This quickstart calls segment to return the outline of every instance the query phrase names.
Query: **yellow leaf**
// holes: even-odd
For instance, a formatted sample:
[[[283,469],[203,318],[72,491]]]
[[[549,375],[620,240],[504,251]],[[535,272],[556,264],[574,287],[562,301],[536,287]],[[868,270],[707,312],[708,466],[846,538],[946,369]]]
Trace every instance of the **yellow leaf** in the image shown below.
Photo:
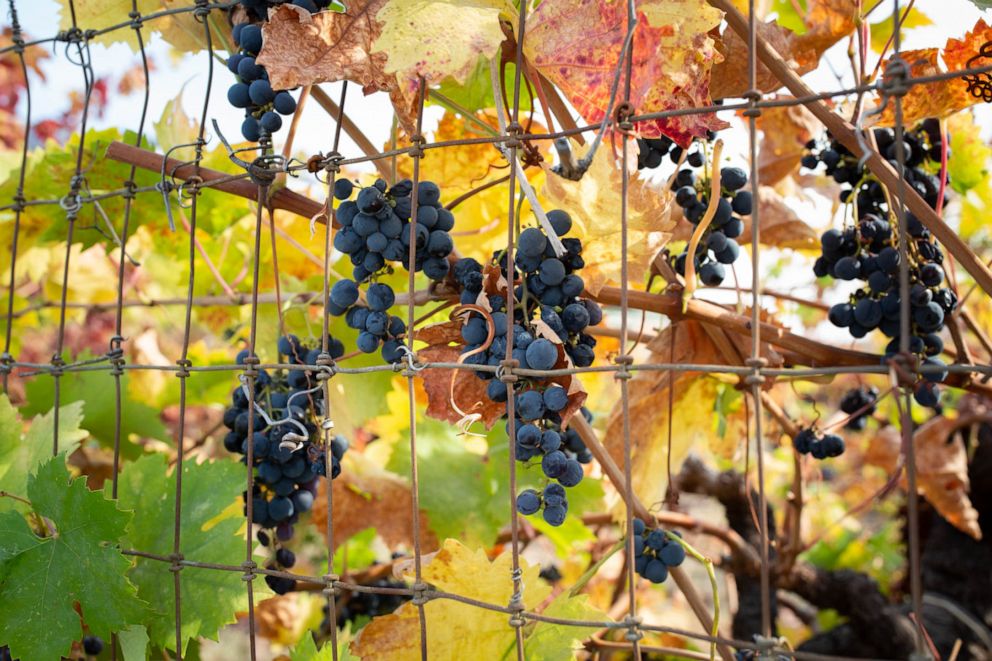
[[[436,599],[428,602],[424,607],[427,630],[428,657],[434,659],[498,659],[514,645],[515,633],[505,613],[480,608],[449,599]],[[423,580],[440,590],[491,603],[506,605],[513,594],[510,553],[504,553],[491,562],[481,548],[474,551],[449,538],[423,569]],[[374,618],[358,635],[350,650],[366,661],[420,660],[420,634],[418,608],[409,601],[392,614]],[[538,578],[539,568],[522,563],[524,589],[523,598],[525,608],[533,609],[549,595],[550,587]]]
[[[489,59],[495,54],[504,38],[499,19],[501,11],[511,15],[515,11],[511,2],[500,0],[412,0],[407,2],[386,4],[376,15],[376,20],[382,24],[381,32],[373,44],[373,52],[385,52],[389,58],[384,70],[390,74],[394,73],[415,84],[420,76],[431,82],[439,82],[449,75],[461,84],[474,71],[480,56]]]
[[[881,53],[892,36],[893,32],[893,21],[890,17],[870,24],[870,41],[873,51]],[[901,31],[911,28],[929,26],[934,24],[932,20],[916,7],[913,7],[905,18],[900,23],[900,27]]]
[[[155,134],[160,149],[167,150],[175,146],[194,142],[197,138],[199,126],[197,121],[186,114],[182,105],[185,85],[176,96],[167,102],[158,121],[154,123]]]
[[[621,265],[620,248],[621,171],[614,159],[611,150],[605,146],[597,152],[592,164],[581,180],[573,182],[554,175],[547,176],[544,193],[552,207],[564,209],[570,214],[574,222],[572,234],[583,241],[582,255],[586,265],[581,273],[588,291],[595,295],[607,282],[619,282]],[[670,193],[654,187],[634,173],[630,177],[628,192],[628,266],[630,282],[642,281],[653,257],[667,241],[675,224],[670,212],[672,197]]]

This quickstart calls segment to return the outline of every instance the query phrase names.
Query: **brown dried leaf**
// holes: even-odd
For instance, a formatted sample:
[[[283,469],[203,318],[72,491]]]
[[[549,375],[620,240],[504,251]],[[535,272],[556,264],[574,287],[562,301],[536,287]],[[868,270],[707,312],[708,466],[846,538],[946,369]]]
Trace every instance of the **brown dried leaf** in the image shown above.
[[[359,452],[348,452],[345,459],[345,465],[340,476],[332,481],[334,540],[335,548],[357,533],[373,525],[377,532],[390,547],[413,544],[412,496],[409,484],[401,477],[382,469]],[[326,500],[326,480],[320,480],[318,495],[314,502],[312,519],[322,534],[326,534],[327,513]],[[437,542],[426,524],[421,527],[422,542],[428,549],[436,546]],[[421,510],[421,522],[426,521],[427,514]]]
[[[757,24],[757,32],[791,65],[796,74],[802,75],[816,68],[823,53],[854,29],[857,6],[853,0],[808,0],[806,13],[803,17],[806,29],[802,35],[798,35],[772,21]],[[749,88],[749,61],[747,43],[728,27],[717,42],[717,50],[724,55],[723,61],[714,65],[712,72],[711,91],[714,99],[739,96]],[[756,86],[762,93],[777,90],[783,84],[765,66],[757,62]]]
[[[452,423],[459,423],[466,414],[479,414],[486,429],[490,429],[505,414],[505,404],[491,401],[486,394],[487,382],[477,377],[473,371],[434,368],[424,371],[423,376],[424,387],[428,397],[427,416]],[[464,345],[451,346],[438,344],[427,347],[418,351],[418,359],[425,362],[443,362],[454,363],[459,360]],[[459,413],[452,404],[452,393],[454,397],[454,404],[464,413]]]
[[[924,497],[949,523],[977,540],[982,538],[977,512],[968,495],[970,487],[967,452],[959,435],[951,434],[961,426],[959,420],[940,416],[936,416],[916,430],[913,437],[915,449],[918,488]],[[902,441],[900,431],[891,425],[884,428],[877,434],[865,456],[866,462],[880,467],[890,473],[896,470],[900,461]],[[902,481],[904,488],[906,484],[905,476]]]
[[[781,195],[771,186],[760,186],[759,193],[760,244],[770,246],[798,249],[816,249],[819,244],[816,231],[799,218]],[[751,236],[751,216],[744,217],[745,230],[737,240],[741,245],[750,244]]]
[[[255,607],[254,612],[258,635],[282,645],[292,645],[298,640],[306,626],[305,610],[300,605],[298,595],[293,593],[285,595],[279,595],[262,600]]]
[[[416,340],[421,341],[429,345],[439,345],[462,342],[461,329],[463,324],[461,320],[456,319],[449,321],[436,323],[416,329],[414,336]]]
[[[821,131],[821,124],[803,105],[765,108],[757,121],[757,127],[762,133],[759,157],[759,181],[763,184],[771,185],[798,171],[806,143]],[[782,100],[794,98],[789,96],[777,97]]]
[[[387,91],[402,126],[408,132],[414,132],[418,89],[407,81],[400,81],[395,73],[386,73],[387,55],[383,52],[372,52],[382,27],[375,17],[379,10],[387,4],[386,0],[349,0],[347,13],[323,12],[313,14],[287,3],[270,10],[268,22],[263,25],[263,47],[257,59],[259,64],[265,66],[274,89],[288,89],[311,84],[349,80],[360,84],[366,94],[376,91]]]

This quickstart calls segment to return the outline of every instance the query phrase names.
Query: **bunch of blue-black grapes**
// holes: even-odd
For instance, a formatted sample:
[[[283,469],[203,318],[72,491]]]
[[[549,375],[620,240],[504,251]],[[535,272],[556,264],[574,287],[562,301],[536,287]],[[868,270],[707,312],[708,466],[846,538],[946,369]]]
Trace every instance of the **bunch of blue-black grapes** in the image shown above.
[[[228,89],[227,98],[232,106],[245,110],[245,118],[241,127],[242,136],[248,141],[257,142],[263,134],[272,135],[282,127],[282,115],[292,115],[296,109],[296,101],[288,91],[273,90],[264,67],[256,63],[256,58],[262,47],[262,33],[259,24],[243,23],[234,26],[232,32],[233,40],[240,50],[227,58],[227,67],[239,79]]]
[[[224,439],[224,446],[228,451],[243,455],[242,461],[247,462],[248,442],[252,443],[255,477],[252,497],[252,523],[259,525],[257,537],[262,544],[274,550],[274,558],[266,567],[270,569],[290,569],[295,562],[295,555],[282,545],[293,537],[293,526],[302,514],[310,510],[317,492],[317,482],[320,477],[337,477],[341,469],[340,462],[349,444],[342,436],[335,436],[331,442],[331,467],[326,466],[326,454],[319,422],[323,417],[325,404],[322,390],[313,370],[294,369],[269,372],[260,370],[255,380],[255,403],[251,407],[246,387],[241,385],[232,392],[232,405],[225,411],[223,422],[229,430]],[[279,338],[278,352],[291,365],[316,365],[321,352],[321,348],[307,348],[294,334]],[[296,586],[294,580],[266,575],[266,583],[278,594],[289,592]],[[342,356],[345,349],[340,341],[328,337],[328,353],[333,359]],[[247,349],[238,354],[237,363],[243,365],[249,354]],[[248,439],[248,427],[253,415],[252,438]]]
[[[547,236],[540,227],[527,227],[519,235],[512,274],[508,268],[505,251],[493,254],[492,266],[498,265],[504,278],[514,284],[514,310],[508,310],[506,298],[502,294],[484,292],[483,266],[473,258],[460,259],[454,266],[453,277],[462,288],[461,303],[478,305],[482,296],[491,312],[486,315],[472,311],[462,329],[464,363],[472,365],[498,366],[506,357],[506,330],[511,326],[514,334],[512,356],[522,369],[551,370],[559,362],[559,345],[576,366],[583,367],[593,364],[595,338],[584,331],[602,321],[602,309],[593,301],[581,298],[585,283],[576,272],[584,266],[581,241],[574,238],[562,238],[564,254],[557,257]],[[529,489],[518,494],[517,507],[521,514],[530,515],[542,510],[544,519],[552,525],[561,525],[566,517],[568,504],[564,488],[577,485],[583,477],[583,465],[593,458],[576,431],[562,428],[562,413],[568,405],[568,394],[565,388],[547,379],[523,376],[518,382],[515,400],[515,444],[517,460],[527,463],[539,458],[544,476],[551,480],[541,492]],[[494,402],[507,402],[507,386],[491,372],[479,370],[475,375],[488,381],[487,396]],[[555,210],[546,214],[555,234],[561,238],[571,230],[572,220],[565,211]],[[534,325],[540,319],[556,336],[560,344],[538,333]],[[582,414],[591,420],[591,414],[583,408]]]
[[[391,263],[398,263],[410,270],[409,256],[413,183],[407,179],[388,187],[384,180],[378,178],[372,186],[359,189],[355,200],[350,200],[356,186],[348,179],[340,179],[335,182],[334,195],[341,203],[335,212],[341,227],[335,234],[333,247],[349,256],[353,265],[353,280],[339,280],[331,289],[328,304],[329,313],[337,316],[344,315],[348,326],[359,331],[357,346],[362,352],[371,353],[381,348],[382,356],[389,363],[402,359],[405,324],[399,317],[389,315],[388,311],[395,301],[395,293],[387,284],[374,282],[376,277],[392,271]],[[418,207],[414,226],[416,254],[413,270],[422,271],[432,280],[441,281],[449,274],[448,257],[454,249],[450,231],[454,226],[454,215],[440,203],[441,191],[435,182],[421,181],[417,188]],[[367,284],[365,300],[361,301],[361,285]]]
[[[852,293],[847,301],[832,306],[828,316],[832,324],[846,329],[854,338],[861,338],[876,328],[892,339],[886,347],[886,359],[898,352],[901,344],[900,331],[901,300],[899,275],[901,259],[894,215],[889,207],[884,188],[868,170],[858,165],[858,159],[828,134],[827,140],[809,142],[802,164],[811,169],[823,164],[827,173],[842,185],[841,200],[855,207],[855,222],[843,229],[830,229],[821,236],[822,255],[814,263],[814,273],[819,277],[830,276],[840,280],[863,281],[866,285]],[[909,301],[910,321],[909,349],[923,364],[940,368],[945,365],[937,356],[944,350],[940,334],[946,319],[958,305],[957,295],[944,285],[943,253],[931,234],[913,213],[906,211],[908,268],[910,283]],[[940,133],[936,120],[926,120],[917,128],[904,134],[905,176],[908,185],[917,190],[931,207],[936,208],[939,186]],[[914,399],[922,406],[938,407],[941,394],[937,384],[947,379],[947,371],[939,369],[922,375],[915,385]],[[889,129],[874,129],[874,137],[879,149],[894,165],[897,152],[894,133]]]
[[[817,459],[831,458],[843,454],[845,447],[844,439],[835,434],[824,434],[813,427],[808,427],[800,430],[793,439],[794,449],[801,454],[809,454]]]
[[[701,283],[707,286],[719,286],[726,277],[726,266],[735,262],[741,249],[736,240],[744,231],[744,224],[740,216],[751,215],[753,203],[751,192],[743,190],[748,181],[747,173],[739,167],[723,167],[721,171],[721,196],[713,218],[697,246],[694,267]],[[711,191],[711,180],[706,169],[706,155],[704,142],[696,141],[689,147],[682,167],[676,174],[672,186],[678,205],[682,208],[684,217],[694,226],[699,224],[706,212]],[[666,154],[675,165],[682,161],[684,150],[665,136],[655,139],[638,139],[638,168],[659,168]],[[672,264],[678,274],[685,276],[688,245],[682,253],[674,257]],[[710,141],[715,138],[715,133],[711,132],[707,136]]]
[[[866,387],[862,386],[848,391],[841,400],[840,409],[851,417],[845,424],[845,428],[855,431],[861,431],[865,429],[870,418],[876,411],[876,403],[879,393],[878,389],[874,387]]]
[[[635,561],[635,570],[639,575],[655,584],[663,583],[667,579],[670,567],[676,567],[682,564],[686,556],[685,549],[677,542],[669,538],[665,531],[660,528],[649,529],[643,520],[634,517],[633,522],[633,541]],[[677,531],[672,533],[680,536]]]

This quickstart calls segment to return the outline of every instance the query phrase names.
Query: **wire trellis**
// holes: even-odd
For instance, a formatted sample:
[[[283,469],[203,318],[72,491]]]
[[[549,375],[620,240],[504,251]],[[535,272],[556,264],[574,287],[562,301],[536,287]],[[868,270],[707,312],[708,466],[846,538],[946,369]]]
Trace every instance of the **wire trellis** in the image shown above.
[[[543,134],[524,134],[519,122],[522,67],[516,66],[508,115],[496,136],[429,142],[421,135],[427,85],[420,80],[416,131],[409,146],[348,158],[339,152],[348,83],[343,84],[329,153],[315,164],[327,174],[328,200],[340,168],[382,159],[411,158],[413,176],[412,217],[416,217],[420,161],[428,150],[475,144],[493,144],[501,148],[511,164],[507,182],[507,261],[513,264],[519,182],[515,165],[523,145],[592,132],[614,129],[622,141],[622,202],[618,218],[622,268],[620,288],[606,288],[598,300],[620,308],[620,350],[612,365],[542,371],[523,369],[512,359],[514,335],[508,327],[505,359],[497,366],[417,361],[411,332],[404,363],[353,368],[335,363],[328,352],[328,294],[331,281],[332,215],[324,225],[323,291],[297,295],[297,303],[324,307],[321,352],[315,365],[261,364],[255,356],[259,304],[280,301],[280,293],[259,292],[263,213],[275,203],[268,190],[277,175],[316,169],[313,164],[260,155],[234,176],[201,169],[215,57],[209,14],[230,9],[238,3],[197,0],[194,4],[142,15],[135,0],[126,21],[95,31],[77,24],[74,0],[68,0],[73,27],[50,37],[24,41],[15,0],[8,0],[13,45],[0,49],[0,55],[15,54],[25,81],[24,145],[16,194],[0,210],[14,212],[4,346],[0,366],[5,391],[11,374],[51,376],[55,385],[53,452],[58,454],[60,377],[73,372],[108,372],[114,379],[115,406],[112,495],[117,496],[123,409],[121,377],[130,371],[170,371],[180,379],[174,523],[172,553],[167,556],[129,548],[124,554],[162,563],[162,570],[173,572],[176,650],[182,650],[182,573],[187,569],[241,573],[247,589],[250,659],[256,659],[253,579],[273,575],[321,588],[328,606],[332,651],[336,660],[335,598],[341,590],[410,596],[418,610],[420,657],[428,658],[426,603],[445,599],[508,615],[507,626],[514,630],[516,658],[524,659],[524,624],[534,622],[626,631],[626,643],[609,642],[639,656],[658,650],[639,643],[645,632],[664,633],[714,645],[722,658],[731,661],[734,647],[807,659],[841,659],[783,649],[772,637],[770,554],[763,440],[765,415],[781,420],[781,411],[766,411],[761,385],[780,379],[848,374],[890,374],[895,369],[872,355],[828,347],[768,325],[761,320],[760,230],[757,120],[764,109],[809,105],[843,96],[876,92],[895,109],[898,175],[902,173],[902,97],[912,86],[959,78],[975,96],[984,93],[992,65],[971,66],[989,56],[985,48],[962,70],[913,78],[900,59],[900,30],[894,30],[892,70],[878,82],[820,93],[796,93],[792,99],[766,98],[756,85],[760,47],[753,0],[749,0],[746,18],[724,0],[711,2],[726,13],[728,24],[748,43],[748,87],[742,102],[639,114],[631,105],[632,37],[637,21],[636,0],[627,0],[626,40],[618,58],[610,108],[602,122]],[[417,453],[416,380],[432,369],[490,371],[507,384],[509,435],[514,435],[515,382],[519,376],[547,377],[591,373],[612,373],[619,382],[623,437],[623,467],[617,466],[594,437],[585,438],[624,501],[628,530],[634,516],[652,516],[633,493],[631,474],[631,429],[628,382],[635,372],[658,371],[737,375],[748,388],[756,422],[747,440],[757,464],[762,638],[744,641],[642,621],[637,612],[633,543],[628,535],[626,559],[627,616],[619,621],[583,621],[545,616],[524,608],[516,498],[516,462],[513,442],[509,444],[509,499],[512,596],[508,604],[488,603],[432,587],[424,582]],[[187,381],[193,375],[210,372],[240,373],[252,398],[260,368],[314,370],[329,402],[331,379],[391,370],[405,377],[408,393],[415,582],[408,588],[373,587],[350,582],[333,573],[332,489],[327,489],[326,551],[329,573],[318,576],[259,568],[253,560],[252,525],[247,526],[245,560],[241,565],[214,564],[185,558],[181,552],[183,438],[186,426]],[[639,121],[738,110],[747,120],[753,198],[751,258],[754,268],[750,316],[722,314],[719,320],[706,316],[714,305],[693,300],[685,310],[678,295],[652,295],[652,307],[638,306],[679,319],[703,318],[751,337],[750,353],[738,364],[637,363],[631,354],[629,315],[631,298],[646,295],[630,289],[628,266],[628,142]],[[144,75],[143,102],[133,147],[142,148],[150,96],[150,72],[143,31],[157,20],[187,13],[203,26],[207,75],[197,139],[192,159],[169,168],[166,153],[161,162],[161,181],[153,186],[136,186],[134,163],[122,188],[91,195],[82,166],[94,78],[89,44],[101,34],[133,29]],[[32,97],[25,52],[64,43],[64,56],[80,70],[84,95],[76,166],[64,196],[57,199],[26,199],[25,176],[32,122]],[[113,332],[106,355],[68,364],[63,357],[67,311],[80,305],[68,301],[75,222],[82,208],[110,198],[123,198]],[[200,297],[194,296],[198,197],[208,187],[234,192],[236,184],[241,195],[253,191],[256,204],[250,295]],[[170,194],[176,191],[188,202],[189,235],[186,297],[162,301],[127,301],[125,295],[126,246],[135,205],[163,203],[171,224]],[[59,299],[15,310],[15,287],[22,212],[36,205],[58,205],[65,211],[66,249]],[[194,365],[189,356],[193,308],[199,306],[250,305],[248,355],[243,365]],[[172,305],[184,308],[182,346],[175,365],[126,363],[123,310],[139,305]],[[901,424],[907,456],[909,527],[909,573],[919,652],[926,650],[922,628],[918,507],[908,391],[904,388]],[[53,356],[49,363],[21,361],[10,354],[15,320],[35,310],[54,308],[60,316]],[[900,366],[906,373],[950,372],[949,382],[989,394],[992,364],[956,364],[945,367]],[[761,354],[762,342],[818,353],[823,358],[810,368],[770,368]],[[414,329],[416,306],[446,299],[443,293],[416,290],[411,270],[406,294],[396,300],[407,307],[407,328]],[[685,573],[673,567],[672,574],[706,632],[712,630],[710,616]],[[902,352],[908,352],[909,280],[905,240],[901,242]],[[900,236],[906,236],[907,193],[900,175],[894,193]],[[519,2],[515,62],[521,63],[529,2]],[[253,493],[252,444],[247,444],[246,490]],[[321,425],[328,454],[331,424],[329,407]],[[415,223],[410,225],[409,263],[416,263]],[[893,25],[899,25],[899,1],[893,0]],[[252,520],[252,498],[246,498],[247,522]],[[513,308],[513,287],[508,289],[508,307]],[[255,418],[249,415],[249,439]]]

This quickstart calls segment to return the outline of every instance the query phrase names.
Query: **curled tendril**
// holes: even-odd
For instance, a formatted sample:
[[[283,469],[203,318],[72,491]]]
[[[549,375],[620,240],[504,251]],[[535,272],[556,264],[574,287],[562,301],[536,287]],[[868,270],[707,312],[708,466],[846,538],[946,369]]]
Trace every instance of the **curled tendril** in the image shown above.
[[[967,84],[966,91],[974,97],[987,103],[992,102],[992,73],[988,72],[982,72],[980,73],[965,75],[960,78]],[[966,67],[971,68],[978,60],[992,58],[992,42],[986,42],[980,49],[978,53],[967,61]]]

